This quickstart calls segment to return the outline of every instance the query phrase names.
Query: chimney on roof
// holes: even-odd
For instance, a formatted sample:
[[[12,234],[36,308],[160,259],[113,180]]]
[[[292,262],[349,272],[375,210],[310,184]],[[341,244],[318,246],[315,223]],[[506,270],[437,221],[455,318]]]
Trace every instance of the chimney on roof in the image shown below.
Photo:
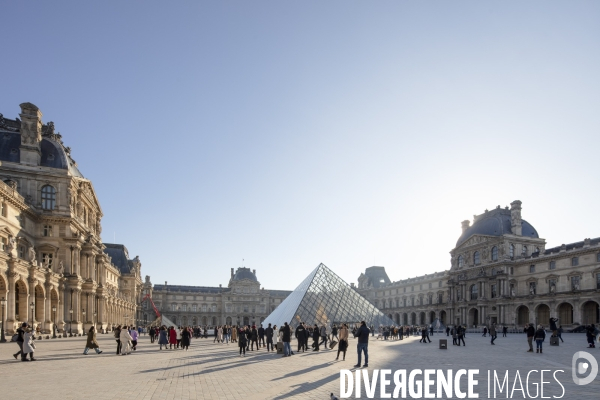
[[[235,277],[234,276],[234,268],[231,268],[231,278]]]
[[[255,276],[256,276],[256,269],[253,269],[252,271]]]
[[[40,165],[41,157],[41,149],[40,144],[42,140],[42,122],[41,120],[42,114],[38,107],[31,103],[20,103],[21,112],[19,115],[21,118],[21,124],[20,131],[21,135],[20,156],[20,162],[24,164],[38,166]]]
[[[351,282],[350,284],[353,289],[355,286],[354,282]]]
[[[521,206],[522,202],[518,200],[516,200],[511,203],[511,229],[513,234],[521,237],[522,233]]]
[[[461,222],[462,226],[462,232],[464,233],[470,226],[470,222],[469,220],[465,220]]]
[[[167,286],[167,281],[165,281],[165,286]]]
[[[222,284],[219,284],[219,287],[222,288]]]

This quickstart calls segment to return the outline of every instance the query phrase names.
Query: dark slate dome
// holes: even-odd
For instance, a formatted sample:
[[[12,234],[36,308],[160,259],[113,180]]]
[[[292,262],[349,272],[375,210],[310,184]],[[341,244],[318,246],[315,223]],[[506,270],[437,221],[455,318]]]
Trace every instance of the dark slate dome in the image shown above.
[[[511,212],[507,209],[496,208],[496,209],[487,212],[476,217],[474,222],[459,238],[456,244],[457,248],[469,238],[474,235],[501,236],[505,234],[512,234],[511,225]],[[539,238],[538,234],[534,227],[526,221],[522,219],[522,236],[526,237]]]
[[[254,281],[258,282],[257,281],[257,279],[254,273],[249,268],[241,267],[242,268],[238,268],[233,278],[231,279],[236,280],[242,280],[246,279]]]

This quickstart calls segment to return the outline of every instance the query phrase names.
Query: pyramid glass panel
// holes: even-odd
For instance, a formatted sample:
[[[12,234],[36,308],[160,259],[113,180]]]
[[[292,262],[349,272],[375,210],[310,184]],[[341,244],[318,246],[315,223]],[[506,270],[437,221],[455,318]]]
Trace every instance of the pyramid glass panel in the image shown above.
[[[394,325],[394,322],[380,311],[322,263],[316,269],[312,271],[290,295],[263,321],[263,326],[270,324],[280,326],[286,321],[295,328],[301,321],[310,324],[327,325],[346,323],[351,326],[363,320],[370,326]]]

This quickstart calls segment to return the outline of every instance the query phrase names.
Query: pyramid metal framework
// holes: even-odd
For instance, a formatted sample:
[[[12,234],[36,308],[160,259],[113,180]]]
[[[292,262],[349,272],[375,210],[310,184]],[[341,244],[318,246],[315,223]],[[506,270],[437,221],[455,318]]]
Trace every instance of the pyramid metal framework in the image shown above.
[[[295,328],[301,322],[312,325],[316,324],[320,326],[346,323],[351,327],[363,320],[370,326],[376,327],[394,325],[394,321],[380,311],[343,280],[322,263],[312,271],[290,295],[262,322],[264,328],[269,324],[280,326],[286,321]]]

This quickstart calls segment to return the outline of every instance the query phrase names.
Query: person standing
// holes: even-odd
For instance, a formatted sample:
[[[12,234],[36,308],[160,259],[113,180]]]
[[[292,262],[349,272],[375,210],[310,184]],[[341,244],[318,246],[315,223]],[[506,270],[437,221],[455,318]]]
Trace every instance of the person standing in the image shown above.
[[[320,329],[320,334],[322,341],[320,344],[324,344],[325,349],[327,349],[327,339],[328,341],[327,334],[327,327],[326,329],[325,325],[322,325]]]
[[[155,337],[154,337],[156,333],[155,328],[153,327],[151,327],[149,332],[151,343],[154,343],[155,339]]]
[[[130,354],[131,350],[130,343],[131,345],[132,338],[130,334],[127,326],[123,326],[120,332],[121,351],[121,355],[123,355]]]
[[[465,329],[463,326],[459,325],[457,328],[457,338],[458,346],[460,346],[460,342],[462,341],[463,345],[466,346],[466,344],[464,340],[465,334]]]
[[[117,355],[121,354],[122,344],[120,339],[121,327],[119,324],[114,331],[114,336],[116,340],[117,344],[117,348],[116,355]]]
[[[339,340],[338,333],[338,329],[337,325],[334,324],[331,331],[331,340],[332,342],[334,338],[339,342],[340,338]]]
[[[159,348],[161,351],[162,349],[163,344],[167,350],[169,342],[168,339],[168,335],[165,326],[161,326],[159,329],[159,336],[158,340]]]
[[[239,342],[238,340],[239,351],[240,357],[245,357],[247,342],[246,344],[247,339],[246,334],[244,330],[240,329],[238,337]]]
[[[446,333],[448,337],[450,332],[450,327],[447,326],[446,329]]]
[[[273,327],[272,329],[270,322],[265,330],[266,341],[267,351],[273,351]]]
[[[349,335],[348,328],[346,324],[342,324],[341,328],[339,330],[339,339],[338,350],[337,354],[336,361],[339,360],[339,356],[341,351],[343,354],[343,360],[341,361],[345,361],[345,357],[348,346],[348,339]]]
[[[434,329],[433,324],[431,324],[429,330],[430,335],[433,336],[434,332]]]
[[[366,325],[365,321],[361,321],[360,326],[356,333],[355,332],[354,337],[358,337],[357,349],[358,355],[358,363],[353,367],[360,368],[361,360],[361,356],[364,351],[365,358],[365,363],[362,367],[368,367],[368,341],[370,332]]]
[[[171,349],[175,349],[177,344],[177,334],[175,331],[175,327],[171,326],[170,328],[169,326],[169,348]]]
[[[557,318],[551,317],[549,320],[550,329],[552,332],[552,337],[557,337],[557,331],[558,329],[556,324],[558,320]]]
[[[536,342],[536,353],[542,353],[542,344],[545,339],[546,334],[544,329],[543,329],[542,325],[538,325],[534,338]]]
[[[187,351],[190,345],[191,339],[191,334],[190,330],[185,327],[184,328],[181,333],[181,348],[186,350]]]
[[[503,334],[503,337],[507,337],[507,330],[508,330],[507,326],[503,326],[502,330]]]
[[[565,342],[564,341],[562,338],[563,329],[561,324],[558,328],[557,332],[557,336],[560,338],[561,342]]]
[[[97,354],[101,354],[102,353],[97,342],[96,337],[95,327],[91,326],[88,332],[86,344],[86,346],[83,353],[84,355],[88,355],[89,349],[93,348]]]
[[[214,338],[213,343],[217,342],[219,339],[218,333],[219,327],[215,326],[214,329]]]
[[[487,327],[484,327],[483,331],[483,335],[481,336],[486,337],[488,331]]]
[[[262,347],[265,347],[265,337],[264,339],[265,333],[265,329],[264,329],[262,324],[260,324],[260,326],[257,331],[258,333],[258,345]]]
[[[535,335],[535,329],[532,324],[526,324],[525,328],[525,332],[527,336],[527,341],[529,346],[529,350],[526,352],[533,352],[533,339]]]
[[[295,336],[297,340],[297,350],[299,353],[302,349],[303,353],[306,349],[306,347],[304,343],[305,335],[305,329],[303,323],[301,322],[298,326],[295,331]]]
[[[320,331],[317,324],[315,324],[313,328],[313,351],[319,351],[319,350]]]
[[[251,339],[251,350],[254,351],[254,346],[256,343],[256,350],[259,350],[258,337],[258,333],[257,329],[255,325],[253,325],[251,329],[250,337]]]
[[[284,356],[282,357],[288,357],[292,355],[291,347],[290,342],[291,344],[291,329],[287,322],[284,322],[284,326],[281,328],[282,334],[282,339],[284,351]]]
[[[495,323],[492,323],[489,331],[491,339],[491,345],[495,345],[494,341],[496,340],[497,336]]]
[[[458,345],[458,343],[457,338],[458,340],[457,327],[455,326],[453,326],[451,330],[451,332],[453,340],[453,345]]]
[[[218,326],[216,330],[217,332],[217,342],[224,343],[223,336],[223,326]]]
[[[232,326],[231,331],[231,341],[232,343],[237,342],[238,334],[238,327],[236,326]]]

